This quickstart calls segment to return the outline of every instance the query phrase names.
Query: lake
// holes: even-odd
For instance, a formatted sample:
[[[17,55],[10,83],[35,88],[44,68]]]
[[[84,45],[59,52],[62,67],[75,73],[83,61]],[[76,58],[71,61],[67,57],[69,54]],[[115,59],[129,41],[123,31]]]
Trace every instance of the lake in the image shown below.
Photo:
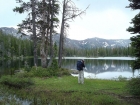
[[[100,79],[115,79],[119,77],[120,76],[128,78],[139,76],[140,72],[139,70],[132,71],[131,64],[135,59],[136,58],[126,57],[101,57],[95,58],[77,57],[66,57],[63,59],[63,63],[62,67],[65,68],[75,70],[76,68],[76,64],[77,60],[82,59],[84,59],[87,70],[84,71],[84,76],[85,78]],[[33,58],[29,59],[19,60],[3,60],[5,61],[0,60],[0,77],[3,75],[14,74],[14,70],[19,70],[19,69],[24,67],[25,65],[25,61],[27,61],[29,66],[33,66]],[[17,103],[19,103],[23,105],[30,105],[34,103],[35,102],[37,102],[33,100],[35,99],[29,101],[29,100],[24,99],[20,98],[15,95],[8,94],[8,97],[5,93],[0,92],[0,100],[8,99],[7,98],[7,96],[10,101],[10,98],[13,102],[13,100]],[[39,58],[38,63],[38,65],[41,65],[40,60]],[[74,76],[79,76],[77,75],[71,74]]]
[[[84,70],[84,77],[87,78],[107,79],[114,79],[119,77],[120,76],[128,78],[139,76],[140,72],[140,70],[135,70],[133,73],[131,66],[131,64],[135,58],[127,57],[99,57],[95,58],[83,57],[66,57],[63,59],[63,63],[62,67],[65,68],[75,70],[76,68],[76,64],[77,60],[82,59],[86,60],[85,61],[85,65],[87,69],[88,70]],[[19,69],[24,67],[25,61],[27,61],[29,66],[33,66],[33,59],[31,58],[32,59],[16,60],[11,60],[5,61],[7,60],[2,61],[1,59],[0,64],[0,76],[4,74],[13,74],[13,72],[15,69]],[[38,63],[39,61],[38,65],[41,65],[40,60],[39,58]],[[73,76],[77,76],[76,74],[72,74]]]

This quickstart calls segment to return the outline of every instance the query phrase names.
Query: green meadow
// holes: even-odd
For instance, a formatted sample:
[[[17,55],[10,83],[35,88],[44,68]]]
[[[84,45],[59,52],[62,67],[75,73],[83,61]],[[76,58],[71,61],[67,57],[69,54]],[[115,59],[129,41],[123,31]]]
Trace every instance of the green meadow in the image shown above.
[[[10,88],[5,85],[1,89],[6,91],[10,93],[15,95],[15,94],[23,99],[33,100],[34,105],[47,105],[45,104],[58,105],[121,105],[135,105],[132,99],[130,101],[129,96],[130,96],[128,92],[127,93],[126,85],[127,81],[119,81],[109,80],[89,79],[85,79],[85,80],[84,84],[78,84],[77,77],[67,76],[63,76],[61,77],[41,78],[37,77],[33,77],[28,80],[29,81],[33,83],[32,85],[25,87],[21,88],[17,87],[18,88],[14,87]],[[3,101],[1,103],[3,102],[3,104],[7,102]],[[9,78],[13,78],[15,77],[11,77]]]

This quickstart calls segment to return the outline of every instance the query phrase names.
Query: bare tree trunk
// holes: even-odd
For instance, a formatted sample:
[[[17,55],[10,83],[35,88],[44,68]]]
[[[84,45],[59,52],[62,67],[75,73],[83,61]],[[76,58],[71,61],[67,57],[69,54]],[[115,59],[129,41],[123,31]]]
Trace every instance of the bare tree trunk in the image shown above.
[[[63,48],[64,34],[64,21],[65,15],[64,17],[65,13],[65,0],[64,0],[63,5],[63,11],[62,18],[61,29],[60,34],[59,47],[59,53],[58,58],[59,56],[58,61],[58,66],[61,67],[62,61],[63,52]]]
[[[33,50],[34,54],[34,66],[37,66],[37,62],[38,64],[37,59],[38,61],[37,54],[37,42],[36,31],[35,18],[36,17],[35,12],[35,0],[31,0],[32,6],[32,15],[33,29],[33,38],[34,48],[34,52]]]
[[[63,50],[64,45],[64,41],[65,37],[63,36],[66,36],[66,28],[70,27],[69,26],[67,22],[69,21],[67,20],[72,20],[76,18],[76,17],[81,15],[81,14],[85,13],[85,10],[83,11],[80,10],[75,6],[73,1],[71,0],[64,0],[63,2],[63,6],[62,21],[60,34],[59,47],[59,53],[58,57],[59,55],[58,64],[60,68],[61,66],[63,53],[64,51],[63,52],[64,48]],[[87,6],[86,10],[88,8]]]
[[[64,23],[63,25],[64,21],[62,21],[61,28],[60,36],[59,45],[59,53],[58,64],[60,68],[61,66],[63,53],[63,47],[64,33]]]
[[[46,60],[45,47],[45,38],[46,37],[42,36],[42,41],[40,49],[41,59],[41,65],[44,69],[46,66]],[[43,40],[43,38],[44,38],[44,39]]]
[[[49,37],[48,39],[49,32],[49,28],[47,29],[46,38],[46,61],[48,58],[48,54],[49,46],[48,48],[49,44]],[[47,64],[47,60],[46,63],[47,67],[48,65]],[[49,22],[48,19],[46,20]],[[49,14],[48,15],[49,17]],[[49,24],[50,23],[48,23],[48,24]]]
[[[54,10],[53,11],[54,7],[54,0],[52,0],[51,9],[51,20],[50,33],[50,60],[48,66],[50,67],[52,63],[54,53],[53,50],[53,43],[52,39],[53,27],[53,22]]]
[[[42,39],[41,44],[40,50],[41,58],[41,65],[43,68],[47,67],[47,64],[45,50],[45,35],[46,27],[45,29],[46,20],[46,16],[45,18],[46,13],[44,12],[46,11],[45,7],[46,9],[45,4],[45,0],[43,0],[43,23],[44,21],[41,31],[42,29],[41,41]]]
[[[49,1],[48,5],[48,9],[46,10],[48,10],[47,17],[47,24],[48,28],[47,26],[46,40],[46,59],[47,61],[48,57],[49,52],[48,54],[49,46],[49,41],[50,27],[50,10],[51,0],[47,0]],[[46,61],[46,63],[47,63],[47,62]],[[47,66],[48,66],[48,65],[47,64]]]

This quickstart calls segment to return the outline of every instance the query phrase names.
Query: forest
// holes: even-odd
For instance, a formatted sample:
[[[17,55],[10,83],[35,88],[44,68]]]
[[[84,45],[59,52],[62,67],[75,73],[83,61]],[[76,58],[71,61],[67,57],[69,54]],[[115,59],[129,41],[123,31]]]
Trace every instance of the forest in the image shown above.
[[[16,2],[20,5],[17,7],[13,8],[13,11],[18,13],[21,14],[25,13],[27,14],[27,18],[17,25],[18,27],[18,31],[23,35],[27,34],[26,33],[26,32],[30,34],[31,40],[25,40],[17,39],[13,37],[8,35],[4,35],[4,33],[0,33],[3,40],[0,44],[1,45],[0,50],[0,56],[4,58],[22,57],[29,56],[33,56],[34,60],[34,64],[36,67],[38,58],[42,59],[41,60],[41,65],[44,69],[45,68],[52,66],[53,62],[56,57],[58,57],[58,66],[61,67],[62,62],[62,58],[66,56],[70,57],[70,56],[74,57],[78,56],[93,57],[97,57],[102,56],[100,57],[110,56],[114,57],[123,56],[130,57],[134,56],[134,49],[131,47],[121,47],[107,48],[103,47],[99,48],[98,47],[87,49],[77,49],[67,48],[67,46],[64,46],[66,37],[67,37],[70,26],[69,22],[75,20],[75,18],[80,17],[81,17],[81,15],[86,13],[86,10],[90,7],[88,6],[83,10],[79,9],[72,0],[63,0],[61,4],[60,2],[62,1],[56,0],[32,0],[28,2],[26,2],[22,0],[16,0]],[[59,44],[56,45],[53,41],[53,35],[57,33],[56,30],[59,26],[60,27],[60,31]],[[49,57],[49,61],[45,60]]]
[[[8,35],[0,31],[0,58],[3,59],[16,59],[22,57],[33,57],[33,41],[28,39],[25,39],[17,38],[11,35]],[[64,56],[69,57],[77,57],[81,56],[88,57],[115,57],[126,56],[124,57],[132,56],[130,57],[134,56],[133,48],[131,47],[124,47],[108,48],[103,47],[99,48],[83,49],[76,49],[68,48],[64,48]],[[40,45],[38,45],[37,50],[37,55],[40,56]],[[58,47],[58,45],[56,46]],[[56,48],[58,49],[60,48]],[[57,54],[58,56],[58,53]]]
[[[131,24],[133,25],[127,29],[127,31],[138,35],[130,38],[131,42],[131,47],[121,47],[107,48],[103,47],[99,48],[98,47],[87,49],[76,49],[68,48],[64,45],[68,30],[69,26],[69,22],[80,16],[85,13],[89,6],[84,10],[78,9],[72,0],[62,0],[62,14],[60,30],[59,44],[54,43],[52,38],[55,33],[58,26],[59,21],[58,17],[60,10],[60,0],[30,0],[29,2],[25,2],[25,0],[17,0],[15,1],[21,5],[13,9],[14,12],[21,14],[26,12],[28,14],[26,19],[21,22],[18,26],[19,34],[20,32],[23,36],[25,31],[31,34],[31,39],[27,40],[28,39],[17,38],[11,35],[8,35],[0,31],[0,60],[2,61],[6,59],[18,59],[26,57],[34,57],[34,63],[32,67],[26,67],[16,73],[14,69],[9,66],[10,70],[10,75],[3,75],[0,79],[0,94],[2,101],[0,100],[1,104],[9,103],[15,105],[13,100],[17,95],[21,99],[26,99],[27,101],[33,99],[34,105],[40,104],[43,105],[49,104],[54,105],[58,104],[65,105],[73,104],[80,105],[94,105],[92,104],[99,105],[140,105],[140,76],[137,78],[131,78],[128,80],[122,76],[118,77],[118,80],[114,80],[90,79],[85,79],[85,83],[82,85],[77,84],[77,78],[71,76],[71,71],[68,70],[61,67],[63,57],[78,57],[82,56],[87,57],[136,57],[136,59],[131,66],[133,70],[140,69],[140,13],[133,18]],[[134,10],[140,10],[140,0],[127,0],[131,3],[126,7]],[[5,96],[9,93],[12,98],[9,97],[3,98],[2,92]],[[41,66],[39,66],[37,62],[39,57],[41,61]],[[58,60],[54,59],[58,56]],[[9,101],[10,98],[13,101]]]
[[[33,44],[31,40],[26,40],[28,39],[22,40],[21,38],[17,38],[11,35],[8,35],[4,33],[1,31],[0,32],[0,58],[3,59],[15,59],[19,57],[23,57],[24,55],[24,57],[29,56],[27,57],[33,56]]]

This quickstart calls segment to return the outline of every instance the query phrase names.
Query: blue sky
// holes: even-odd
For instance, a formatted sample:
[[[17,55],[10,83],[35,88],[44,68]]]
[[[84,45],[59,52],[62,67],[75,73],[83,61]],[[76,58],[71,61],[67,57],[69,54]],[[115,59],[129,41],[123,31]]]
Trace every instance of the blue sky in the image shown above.
[[[110,39],[128,39],[133,35],[126,31],[126,27],[127,29],[130,25],[131,20],[138,12],[139,11],[134,11],[129,8],[124,8],[129,5],[129,1],[127,0],[72,0],[74,1],[76,6],[83,10],[89,5],[91,6],[87,9],[86,14],[84,14],[80,17],[77,17],[74,21],[70,22],[70,28],[68,32],[68,37],[72,39],[81,40],[89,38],[97,37],[101,38]],[[26,14],[21,14],[23,15],[13,12],[12,8],[13,9],[16,6],[20,5],[16,3],[16,0],[0,0],[0,27],[16,27],[22,20],[26,18]],[[60,32],[60,29],[58,29],[58,32]],[[27,1],[29,0],[25,0]]]

